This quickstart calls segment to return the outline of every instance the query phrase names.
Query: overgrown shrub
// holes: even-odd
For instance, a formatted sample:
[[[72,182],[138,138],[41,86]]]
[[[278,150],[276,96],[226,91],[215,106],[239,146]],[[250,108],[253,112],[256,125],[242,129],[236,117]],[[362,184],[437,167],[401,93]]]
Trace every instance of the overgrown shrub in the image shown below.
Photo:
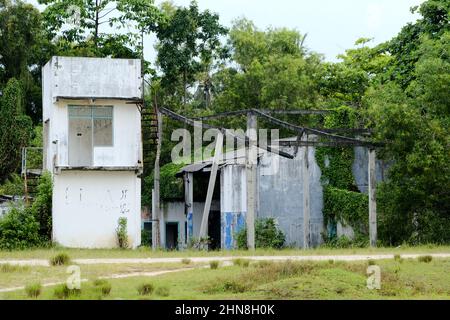
[[[190,238],[187,246],[189,249],[198,250],[206,250],[211,242],[209,236],[205,236],[207,237],[199,237],[201,238],[194,237]]]
[[[59,253],[52,257],[49,261],[50,265],[54,266],[58,266],[67,265],[70,263],[70,258],[68,254],[64,253]]]
[[[137,289],[139,295],[151,295],[153,293],[154,289],[154,285],[150,283],[144,283],[140,285],[139,285]]]
[[[28,297],[32,298],[36,298],[41,294],[42,288],[41,284],[39,283],[32,283],[34,284],[30,284],[25,287],[25,291]]]
[[[242,293],[248,290],[248,287],[244,284],[238,281],[228,280],[229,281],[225,281],[223,285],[223,290],[226,292],[238,293]]]
[[[81,294],[81,289],[75,289],[77,288],[71,289],[68,288],[67,284],[63,284],[56,286],[53,293],[56,299],[67,299],[71,297],[77,296]]]
[[[122,249],[128,248],[128,242],[127,223],[127,218],[125,217],[120,217],[118,220],[118,226],[116,230],[116,232],[119,248],[124,248]]]
[[[14,173],[9,176],[9,178],[2,184],[4,185],[0,185],[0,194],[10,195],[17,196],[22,196],[24,193],[24,182],[22,178],[19,174],[15,173]]]
[[[169,163],[160,167],[160,196],[162,200],[177,199],[182,199],[184,196],[184,183],[182,178],[175,176],[185,164],[179,164]],[[154,181],[154,176],[153,172],[143,180],[147,190],[152,190]],[[142,198],[143,205],[151,206],[151,193],[143,195],[143,200]]]
[[[112,287],[110,283],[107,280],[103,279],[95,279],[93,283],[95,287],[99,290],[102,296],[106,296],[110,294]]]
[[[149,230],[142,229],[141,232],[141,246],[150,247],[152,246],[152,241],[151,236],[152,238],[151,231]]]
[[[280,249],[284,246],[285,242],[285,236],[283,232],[278,228],[273,218],[263,218],[255,220],[255,246],[258,248],[271,248]],[[237,245],[239,249],[247,249],[247,232],[246,228],[242,228],[236,235],[237,241]]]
[[[250,263],[250,260],[249,259],[245,259],[237,258],[238,259],[233,259],[233,264],[236,266],[244,267],[248,267]]]
[[[322,247],[333,248],[363,248],[368,246],[369,244],[369,240],[368,236],[361,234],[357,234],[354,239],[351,239],[346,236],[336,237],[330,238],[324,237],[325,242],[322,246]]]
[[[52,233],[52,180],[50,172],[46,172],[40,177],[37,189],[37,193],[33,202],[30,208],[28,209],[38,223],[39,225],[39,233],[42,238],[46,241],[50,241]]]
[[[418,259],[419,262],[423,262],[428,263],[432,261],[432,256],[428,255],[424,256],[419,256]]]
[[[9,250],[18,249],[22,249],[39,246],[42,242],[39,233],[39,224],[33,215],[29,214],[28,210],[26,210],[19,208],[11,208],[4,216],[0,218],[0,249],[5,249]]]

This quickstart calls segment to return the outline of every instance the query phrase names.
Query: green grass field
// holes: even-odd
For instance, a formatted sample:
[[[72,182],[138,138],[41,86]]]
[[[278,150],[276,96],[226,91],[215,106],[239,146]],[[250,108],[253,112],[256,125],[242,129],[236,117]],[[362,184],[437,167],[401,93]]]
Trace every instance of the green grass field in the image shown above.
[[[139,248],[135,250],[111,249],[75,249],[61,248],[57,247],[48,249],[33,249],[18,251],[0,251],[0,260],[11,259],[48,259],[57,254],[63,252],[68,253],[72,259],[83,258],[146,258],[179,257],[225,256],[240,256],[259,255],[263,256],[276,255],[341,255],[364,254],[398,254],[417,253],[421,254],[432,253],[450,253],[450,246],[438,246],[434,245],[414,246],[409,246],[405,245],[397,248],[389,248],[385,247],[379,248],[351,248],[347,249],[321,248],[305,250],[297,249],[285,249],[281,250],[269,249],[258,249],[254,251],[241,250],[225,251],[194,251],[190,250],[182,251],[164,251],[162,250],[154,251],[149,248]]]
[[[450,259],[435,259],[425,262],[414,259],[401,259],[364,262],[284,262],[280,263],[268,262],[253,262],[248,265],[221,266],[216,270],[204,268],[179,272],[152,277],[136,277],[106,280],[111,290],[108,295],[103,293],[98,285],[94,285],[94,281],[98,276],[107,274],[182,267],[182,265],[151,265],[81,266],[82,276],[90,281],[81,284],[81,292],[70,295],[66,299],[450,299]],[[38,281],[45,283],[44,279],[59,279],[64,277],[65,267],[29,267],[0,273],[0,286],[21,284],[25,285]],[[369,290],[366,285],[368,265],[374,263],[381,268],[381,290]],[[0,293],[0,299],[30,299],[23,289],[12,292]],[[45,287],[36,299],[55,299],[55,287]],[[145,284],[150,287],[149,294],[144,295],[138,294],[138,288]]]

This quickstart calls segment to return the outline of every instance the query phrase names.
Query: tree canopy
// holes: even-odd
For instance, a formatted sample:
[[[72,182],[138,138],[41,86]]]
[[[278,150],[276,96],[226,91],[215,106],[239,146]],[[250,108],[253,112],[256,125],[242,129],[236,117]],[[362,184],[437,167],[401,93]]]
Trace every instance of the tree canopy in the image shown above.
[[[178,112],[196,116],[241,109],[328,109],[333,113],[329,116],[289,116],[289,121],[296,124],[325,128],[353,127],[371,129],[373,142],[384,143],[378,155],[391,164],[386,181],[380,184],[379,200],[380,238],[387,244],[437,242],[450,243],[450,149],[450,25],[449,20],[450,0],[428,0],[410,10],[420,14],[419,20],[406,24],[392,40],[375,45],[370,38],[356,39],[355,45],[339,56],[337,62],[326,61],[322,55],[308,48],[308,34],[286,28],[259,29],[250,19],[236,19],[229,28],[222,25],[219,15],[208,10],[201,10],[194,0],[187,6],[177,6],[168,0],[157,6],[153,0],[38,0],[46,7],[42,11],[20,0],[0,0],[0,183],[18,171],[20,162],[20,148],[31,143],[33,128],[42,124],[41,68],[53,55],[125,58],[143,58],[143,46],[154,46],[157,56],[155,61],[144,61],[146,104],[164,105]],[[323,167],[323,174],[331,178],[330,188],[326,194],[343,198],[336,202],[357,198],[359,207],[364,209],[365,198],[350,192],[356,192],[349,170],[340,171],[339,167],[352,161],[351,152],[339,149],[332,153],[337,157],[331,165],[338,171],[332,174]],[[170,161],[171,130],[181,125],[165,120],[162,165]],[[220,120],[220,125],[236,128],[246,126],[243,118]],[[143,194],[152,192],[148,176],[143,185]],[[151,159],[155,154],[150,150],[144,156]],[[327,207],[336,208],[327,198]],[[331,150],[317,152],[318,157]]]

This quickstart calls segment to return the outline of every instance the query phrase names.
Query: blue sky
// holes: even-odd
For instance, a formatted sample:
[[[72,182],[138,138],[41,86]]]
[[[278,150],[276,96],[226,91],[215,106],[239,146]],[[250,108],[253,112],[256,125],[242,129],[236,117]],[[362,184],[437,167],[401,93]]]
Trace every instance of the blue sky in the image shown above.
[[[409,7],[422,3],[425,0],[276,0],[197,0],[201,10],[207,9],[219,13],[221,23],[229,27],[236,18],[243,17],[253,20],[257,27],[263,29],[270,27],[286,27],[299,30],[302,34],[308,33],[305,44],[309,49],[324,54],[327,61],[337,61],[336,56],[349,48],[353,47],[355,41],[361,37],[374,38],[373,45],[383,42],[395,36],[405,24],[416,20],[418,16],[410,13]],[[145,50],[146,59],[154,61],[155,53],[153,47],[155,40],[154,36],[146,37]],[[172,0],[177,5],[189,5],[190,0]],[[36,4],[38,0],[29,0],[28,2]],[[155,1],[158,5],[161,0]]]

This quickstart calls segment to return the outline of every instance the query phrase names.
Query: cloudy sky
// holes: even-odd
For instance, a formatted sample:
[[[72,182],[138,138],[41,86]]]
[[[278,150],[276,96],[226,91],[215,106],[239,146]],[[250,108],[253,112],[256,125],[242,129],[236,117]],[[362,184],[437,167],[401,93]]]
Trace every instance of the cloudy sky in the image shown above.
[[[374,38],[373,45],[388,40],[398,33],[403,25],[416,20],[418,16],[410,13],[409,7],[423,3],[423,0],[197,0],[201,10],[208,9],[218,13],[222,24],[230,26],[235,18],[244,17],[253,20],[258,28],[264,29],[268,27],[286,27],[296,29],[303,34],[308,33],[305,44],[308,48],[325,55],[326,60],[335,61],[338,54],[343,53],[345,49],[351,48],[356,40],[361,37]],[[155,37],[147,37],[146,43],[145,57],[153,62],[155,54],[153,47]],[[189,5],[190,0],[172,0],[177,5]],[[37,0],[29,0],[29,2],[36,4]]]

